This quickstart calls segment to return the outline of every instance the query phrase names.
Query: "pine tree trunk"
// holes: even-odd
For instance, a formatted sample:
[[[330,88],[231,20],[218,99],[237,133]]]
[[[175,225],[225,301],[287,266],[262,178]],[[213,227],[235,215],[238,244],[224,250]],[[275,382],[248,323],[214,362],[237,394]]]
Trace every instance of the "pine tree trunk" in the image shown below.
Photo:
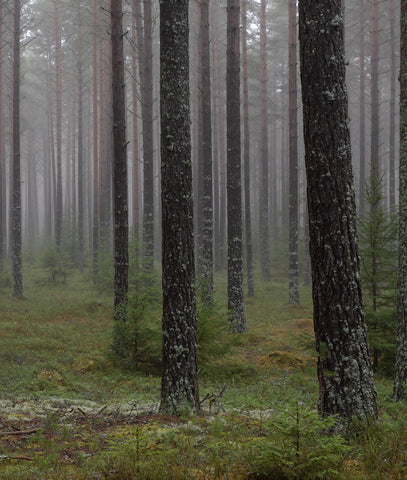
[[[356,212],[351,161],[350,137],[348,123],[342,17],[340,0],[300,0],[299,6],[300,50],[303,108],[305,156],[307,176],[307,190],[309,210],[310,242],[313,288],[314,324],[318,357],[319,409],[322,415],[338,414],[341,423],[347,424],[355,417],[364,418],[377,416],[376,398],[367,337],[361,289],[356,224]]]
[[[270,266],[270,237],[269,214],[269,178],[268,155],[268,111],[267,106],[268,102],[267,93],[267,48],[266,41],[267,37],[266,24],[266,0],[261,0],[260,7],[260,65],[259,78],[260,82],[259,89],[259,102],[260,110],[259,114],[260,122],[259,134],[260,162],[260,184],[259,207],[259,225],[260,229],[259,233],[260,243],[260,262],[263,281],[269,282],[271,278]]]
[[[365,135],[365,82],[366,84],[365,75],[365,43],[364,34],[365,30],[364,7],[364,0],[360,0],[359,4],[360,12],[360,20],[359,24],[360,36],[360,55],[359,78],[360,83],[359,92],[360,101],[359,112],[359,214],[362,220],[365,212],[365,190],[366,174]]]
[[[160,43],[161,159],[162,215],[163,338],[163,365],[160,412],[176,414],[186,407],[191,407],[196,411],[200,410],[197,371],[196,309],[193,224],[191,148],[190,125],[188,0],[170,0],[160,3]]]
[[[61,248],[62,232],[63,198],[62,187],[62,88],[61,55],[61,35],[59,23],[59,14],[56,0],[54,0],[54,14],[55,36],[55,58],[56,80],[56,181],[56,193],[55,216],[55,241],[57,253]]]
[[[389,201],[390,211],[394,213],[396,201],[395,166],[395,150],[396,128],[396,77],[397,79],[396,64],[395,25],[395,5],[394,0],[390,0],[390,46],[391,50],[390,55],[391,64],[390,69],[391,69],[390,76],[390,110],[389,129],[390,127],[389,136],[390,136],[389,143]]]
[[[249,298],[254,296],[253,256],[252,236],[251,227],[251,206],[250,183],[250,137],[249,114],[248,81],[247,43],[247,0],[242,0],[242,57],[243,69],[242,73],[243,87],[243,120],[244,138],[243,142],[244,178],[244,194],[245,216],[246,261],[247,275],[247,291]]]
[[[12,198],[13,202],[12,207],[12,233],[12,268],[14,281],[13,292],[13,296],[19,296],[23,294],[22,257],[22,239],[21,186],[20,163],[21,158],[20,147],[20,15],[21,11],[20,0],[14,0],[13,45],[13,132],[12,136],[13,138],[13,193]]]
[[[239,0],[228,0],[227,5],[227,68],[226,72],[227,138],[227,219],[228,241],[228,299],[229,319],[232,330],[238,333],[246,332],[247,328],[244,301],[242,245],[242,216],[241,193],[241,148],[240,115],[240,44],[239,39],[240,15]]]
[[[78,215],[77,219],[78,223],[78,268],[81,273],[83,272],[84,264],[84,157],[83,134],[83,76],[82,53],[82,37],[81,14],[80,4],[78,4],[78,47],[77,60],[78,82],[78,143],[77,162],[78,184]]]
[[[406,400],[407,370],[407,0],[401,0],[400,27],[400,72],[399,76],[400,82],[400,148],[399,181],[399,260],[398,268],[397,311],[398,330],[397,333],[397,347],[393,396],[395,400]]]
[[[95,285],[98,283],[99,269],[99,184],[99,173],[98,128],[98,55],[96,28],[98,20],[97,17],[97,0],[92,0],[92,20],[94,29],[92,41],[92,80],[93,84],[92,101],[93,129],[93,201],[93,220],[92,233],[93,281]]]
[[[202,188],[203,192],[202,219],[202,286],[201,290],[202,298],[205,305],[213,305],[213,216],[212,155],[211,82],[209,24],[209,0],[202,0],[200,4],[201,12],[200,22],[201,44],[201,63],[202,115],[202,165],[203,183]]]
[[[5,201],[4,203],[5,195],[4,183],[5,173],[5,155],[3,129],[3,103],[2,99],[3,95],[3,5],[0,1],[0,199],[1,203],[0,208],[0,271],[2,271],[5,254],[5,234],[6,232],[4,227],[5,223]]]
[[[143,77],[142,106],[143,142],[144,198],[143,232],[144,264],[144,269],[146,273],[153,273],[154,237],[154,176],[153,153],[153,59],[152,36],[152,0],[144,0],[144,73]]]
[[[114,285],[115,329],[113,341],[113,349],[118,356],[125,357],[127,353],[129,339],[125,336],[122,323],[127,321],[128,285],[128,270],[129,266],[128,247],[128,200],[127,167],[126,119],[125,98],[124,63],[123,45],[122,8],[122,0],[111,0],[110,7],[111,17],[112,68],[113,141],[113,204],[114,226]]]
[[[298,152],[297,133],[298,127],[297,110],[297,15],[296,0],[290,0],[289,3],[289,304],[299,304],[299,283],[298,260]]]

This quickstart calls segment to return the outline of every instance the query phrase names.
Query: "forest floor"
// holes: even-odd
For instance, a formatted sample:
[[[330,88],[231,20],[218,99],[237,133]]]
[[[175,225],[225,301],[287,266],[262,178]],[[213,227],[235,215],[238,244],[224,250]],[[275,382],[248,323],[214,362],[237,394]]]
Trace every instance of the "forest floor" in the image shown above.
[[[30,267],[25,275],[25,297],[12,299],[9,272],[3,272],[0,282],[0,480],[113,479],[121,480],[140,479],[313,479],[320,478],[365,479],[407,478],[407,405],[391,403],[391,378],[376,377],[380,410],[380,421],[371,425],[356,425],[345,437],[326,434],[330,421],[320,419],[316,412],[318,386],[316,376],[310,289],[301,288],[301,305],[288,305],[287,281],[279,274],[267,285],[259,285],[254,298],[246,299],[249,334],[232,336],[228,331],[225,310],[226,287],[223,277],[216,278],[217,303],[213,311],[199,307],[199,359],[202,414],[197,416],[188,411],[176,418],[158,414],[160,390],[160,313],[159,290],[155,293],[155,301],[148,301],[139,312],[139,349],[130,362],[119,362],[110,353],[112,325],[111,295],[101,287],[95,290],[89,277],[71,271],[55,282],[47,269],[39,265]]]

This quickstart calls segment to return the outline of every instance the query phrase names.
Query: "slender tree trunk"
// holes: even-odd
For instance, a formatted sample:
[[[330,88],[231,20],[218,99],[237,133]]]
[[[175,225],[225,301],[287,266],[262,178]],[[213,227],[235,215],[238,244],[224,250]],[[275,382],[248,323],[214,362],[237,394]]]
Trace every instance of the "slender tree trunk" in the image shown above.
[[[78,45],[77,60],[78,82],[78,149],[77,158],[78,164],[77,168],[78,178],[78,258],[78,268],[81,273],[83,272],[84,262],[84,156],[83,133],[83,76],[82,53],[82,41],[81,8],[79,3],[78,6]]]
[[[57,252],[60,252],[62,236],[63,195],[62,190],[62,88],[61,55],[61,35],[59,23],[59,14],[56,0],[54,0],[54,14],[55,36],[55,58],[56,80],[56,181],[55,226],[55,240]]]
[[[200,8],[201,8],[200,28],[201,38],[201,63],[202,115],[202,153],[203,159],[202,166],[203,180],[202,231],[202,278],[203,282],[202,289],[202,298],[205,305],[213,305],[213,186],[212,171],[213,167],[212,156],[211,82],[210,55],[209,20],[209,4],[210,0],[201,0]]]
[[[174,414],[189,405],[196,411],[200,410],[197,368],[196,335],[196,314],[194,252],[193,229],[192,182],[190,125],[188,0],[170,0],[160,3],[160,50],[161,148],[162,226],[163,329],[163,365],[160,412]]]
[[[94,31],[92,41],[92,72],[93,90],[92,94],[93,120],[93,232],[92,239],[93,261],[93,281],[95,285],[98,283],[99,269],[99,226],[100,222],[99,215],[99,175],[98,128],[98,54],[96,29],[97,23],[97,0],[92,0],[92,14]]]
[[[360,101],[359,114],[359,214],[362,219],[364,217],[365,209],[365,192],[366,174],[365,135],[365,54],[365,43],[364,34],[365,30],[364,7],[364,0],[360,0],[359,4],[360,12],[360,20],[359,24],[360,38],[360,56],[359,79],[360,83],[359,92]]]
[[[269,177],[268,154],[268,111],[267,106],[268,102],[267,95],[267,46],[266,41],[267,37],[266,22],[266,0],[261,0],[260,5],[260,66],[259,77],[260,83],[259,87],[260,117],[259,139],[260,159],[260,190],[259,203],[260,211],[259,215],[260,239],[260,262],[263,280],[269,282],[271,278],[270,271],[271,266],[270,261],[270,237],[269,214]]]
[[[391,213],[395,211],[396,198],[395,169],[395,149],[396,127],[395,123],[396,115],[396,79],[397,75],[396,68],[395,21],[395,4],[394,0],[390,0],[390,45],[391,51],[390,55],[391,57],[390,90],[390,128],[389,137],[390,135],[389,144],[389,204]]]
[[[397,340],[397,347],[393,396],[394,400],[406,400],[407,370],[407,0],[401,0],[400,23],[400,72],[399,76],[400,82],[400,151],[399,178],[399,254],[397,296],[397,319],[398,323]]]
[[[252,237],[251,226],[251,206],[250,183],[250,138],[249,115],[248,80],[247,45],[247,0],[242,0],[242,56],[243,70],[242,74],[243,86],[243,119],[244,139],[243,143],[244,175],[244,194],[245,216],[246,261],[247,275],[247,288],[249,297],[254,297],[253,255]]]
[[[143,144],[144,191],[143,189],[144,203],[144,208],[143,223],[144,269],[146,273],[153,273],[154,237],[154,178],[153,145],[153,59],[152,36],[152,0],[144,0],[144,71],[142,101]]]
[[[377,416],[376,396],[366,330],[361,288],[356,225],[356,209],[355,205],[348,120],[343,31],[340,0],[299,0],[299,28],[305,153],[310,233],[310,250],[312,270],[315,336],[318,356],[319,406],[320,413],[324,415],[338,414],[341,423],[347,424],[355,417],[364,418]]]
[[[0,209],[0,272],[2,269],[5,256],[5,227],[4,229],[5,221],[5,207],[4,203],[5,195],[4,187],[5,167],[3,126],[3,67],[3,5],[0,1],[0,198],[1,202]]]
[[[240,114],[240,44],[239,40],[240,16],[239,0],[228,0],[227,5],[227,68],[226,72],[227,138],[227,218],[228,240],[228,299],[229,319],[233,331],[240,333],[247,331],[245,308],[244,301],[242,243],[242,216],[241,193],[241,147]]]
[[[128,352],[128,339],[123,333],[123,322],[127,322],[128,284],[128,270],[129,266],[128,247],[128,199],[127,166],[126,122],[124,69],[123,36],[122,18],[123,14],[122,5],[122,0],[111,0],[110,8],[111,12],[112,71],[113,137],[113,202],[114,224],[114,296],[115,318],[115,329],[113,341],[113,349],[118,356],[125,357]]]
[[[371,65],[371,89],[370,93],[371,101],[371,151],[370,155],[371,159],[371,176],[378,181],[380,176],[379,145],[380,136],[379,123],[379,74],[378,70],[379,52],[379,23],[378,0],[372,0],[370,10],[370,27],[371,31],[370,35],[371,51],[370,63]],[[378,206],[377,204],[371,204],[371,214],[374,215]]]
[[[13,225],[12,264],[12,268],[14,281],[13,292],[13,296],[19,296],[23,294],[22,257],[22,237],[21,186],[20,163],[21,159],[20,144],[20,17],[21,11],[20,0],[14,0],[13,45],[13,207],[12,211]]]
[[[296,0],[289,0],[289,304],[298,304],[300,300],[299,295],[298,249],[298,152],[297,133],[298,129],[297,108],[297,15]]]

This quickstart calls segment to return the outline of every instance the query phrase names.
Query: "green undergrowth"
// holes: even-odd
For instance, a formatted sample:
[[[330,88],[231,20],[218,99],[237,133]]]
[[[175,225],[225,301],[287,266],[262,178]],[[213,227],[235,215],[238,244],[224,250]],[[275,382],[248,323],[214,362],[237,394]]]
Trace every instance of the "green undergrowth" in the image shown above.
[[[6,265],[0,275],[0,476],[3,480],[107,479],[255,479],[406,478],[407,433],[404,426],[407,420],[407,406],[391,403],[391,379],[383,376],[377,379],[381,417],[378,423],[370,425],[355,425],[348,437],[329,434],[332,420],[320,419],[316,413],[318,389],[315,360],[310,289],[301,287],[301,305],[288,305],[287,283],[281,269],[274,272],[270,283],[262,285],[256,271],[256,296],[245,300],[249,333],[242,335],[230,334],[226,308],[226,281],[224,275],[216,274],[214,309],[198,305],[198,351],[202,414],[168,417],[157,414],[160,394],[161,310],[158,278],[152,279],[152,296],[135,294],[134,289],[139,280],[133,271],[131,299],[133,328],[128,335],[137,335],[137,348],[128,358],[119,360],[112,355],[112,295],[104,276],[103,285],[93,286],[89,265],[81,275],[68,260],[56,259],[51,250],[40,261],[24,263],[24,298],[11,298],[10,272]],[[16,430],[30,433],[15,435]]]

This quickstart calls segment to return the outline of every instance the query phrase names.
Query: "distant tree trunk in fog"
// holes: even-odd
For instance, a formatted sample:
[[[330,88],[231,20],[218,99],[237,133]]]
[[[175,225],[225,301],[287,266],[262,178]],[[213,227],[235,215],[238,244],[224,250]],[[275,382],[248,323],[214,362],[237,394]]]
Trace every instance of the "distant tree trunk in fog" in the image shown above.
[[[78,32],[77,30],[78,40],[77,44],[78,50],[77,54],[78,86],[78,150],[77,154],[78,194],[78,267],[80,272],[83,273],[84,253],[84,157],[83,134],[83,76],[82,53],[82,43],[81,8],[79,3],[78,5]]]
[[[401,0],[400,21],[400,72],[399,76],[400,84],[400,152],[399,175],[399,240],[398,251],[399,255],[398,272],[397,299],[397,320],[398,324],[397,337],[397,346],[393,398],[398,401],[406,399],[407,371],[407,0]]]
[[[3,94],[3,26],[3,5],[0,1],[0,202],[1,200],[0,209],[0,272],[2,269],[5,256],[5,230],[4,226],[5,222],[5,207],[4,203],[5,195],[4,183],[5,173],[4,143],[3,130],[3,104],[2,100]]]
[[[350,136],[348,122],[343,31],[340,0],[299,0],[299,28],[305,153],[310,233],[310,250],[312,270],[315,338],[318,356],[319,410],[322,415],[338,415],[340,422],[346,424],[355,418],[377,417],[376,395],[368,346],[361,289],[359,260],[356,225],[356,215],[351,158]]]
[[[227,218],[228,240],[228,298],[229,320],[233,331],[237,333],[247,332],[247,327],[244,301],[242,243],[242,215],[241,192],[241,143],[240,120],[240,47],[239,36],[240,22],[240,13],[239,0],[227,0],[227,53],[226,75],[227,135]]]
[[[136,264],[138,269],[139,237],[140,218],[139,185],[139,153],[138,130],[138,105],[137,74],[137,70],[139,53],[138,48],[136,25],[137,20],[136,18],[137,14],[136,7],[138,0],[132,2],[132,116],[133,138],[133,190],[132,194],[133,204],[133,231],[136,244]]]
[[[35,145],[35,133],[34,128],[29,128],[27,134],[27,178],[26,182],[27,192],[27,213],[26,217],[27,221],[26,235],[30,242],[30,247],[34,248],[36,245],[38,237],[38,225],[39,223],[38,206],[37,177],[36,168],[36,157],[35,150],[32,145]]]
[[[143,136],[143,158],[144,186],[143,195],[144,199],[143,228],[143,244],[144,256],[143,261],[145,273],[153,273],[154,235],[154,180],[153,157],[153,59],[152,36],[152,0],[144,0],[144,60],[142,64],[144,68],[142,90],[142,114]]]
[[[126,357],[129,339],[123,334],[122,323],[127,321],[128,286],[128,269],[129,265],[128,248],[128,199],[127,166],[126,118],[124,69],[123,36],[122,17],[123,13],[121,0],[111,0],[110,7],[111,17],[112,68],[113,140],[113,202],[114,224],[114,292],[115,322],[115,329],[113,341],[113,348],[118,357]]]
[[[267,37],[266,18],[266,0],[261,0],[260,5],[260,41],[259,100],[260,111],[259,114],[260,124],[259,133],[260,177],[259,212],[260,262],[263,281],[270,281],[270,236],[269,213],[269,188],[268,145],[268,111],[267,106],[268,102],[267,89],[267,48],[266,41]]]
[[[212,158],[212,139],[211,84],[210,53],[209,22],[209,0],[201,0],[200,5],[201,10],[200,23],[201,49],[201,57],[202,121],[202,163],[203,183],[202,188],[203,192],[202,217],[202,280],[201,293],[204,304],[209,306],[213,304],[213,188],[212,171],[213,167]]]
[[[370,93],[371,107],[371,152],[370,156],[371,166],[371,177],[374,183],[378,185],[380,181],[379,143],[380,139],[379,120],[379,74],[378,70],[379,54],[379,21],[378,0],[372,0],[370,5],[370,35],[371,55],[370,59],[371,71],[371,89]],[[378,205],[373,202],[370,206],[372,218],[376,214]]]
[[[218,179],[214,183],[215,192],[214,196],[215,202],[214,254],[215,270],[220,271],[224,270],[225,266],[226,222],[226,160],[225,109],[225,100],[221,83],[219,38],[212,38],[213,50],[212,73],[214,97],[214,126],[213,131],[215,135],[214,138],[217,153],[216,162],[217,167],[215,173]],[[218,31],[218,3],[213,1],[212,4],[212,24],[214,33]]]
[[[360,41],[359,54],[360,58],[359,73],[359,79],[360,83],[359,92],[359,216],[363,218],[365,210],[365,194],[366,172],[365,136],[365,84],[365,43],[364,34],[365,30],[364,7],[364,0],[359,0],[360,18],[359,23]]]
[[[298,128],[297,111],[297,26],[297,15],[296,0],[289,0],[289,304],[298,304],[300,300],[299,295],[298,249],[298,151],[297,132]]]
[[[161,145],[162,228],[163,332],[161,400],[160,412],[170,414],[176,414],[187,405],[193,408],[197,413],[200,409],[197,362],[197,331],[194,255],[190,122],[188,0],[169,0],[160,3],[160,65]]]
[[[244,171],[244,194],[245,216],[246,261],[247,275],[247,288],[249,298],[254,296],[253,256],[252,236],[251,227],[251,206],[250,183],[250,137],[249,114],[248,83],[247,45],[247,0],[242,0],[242,57],[243,69],[242,73],[243,89],[243,126],[244,132],[243,149]]]
[[[57,251],[60,252],[62,236],[63,197],[62,186],[62,98],[61,47],[61,35],[59,21],[59,16],[57,4],[57,0],[54,0],[54,15],[55,37],[55,58],[56,80],[56,182],[55,226],[55,242]]]
[[[93,261],[93,281],[95,285],[98,283],[99,269],[99,182],[98,133],[98,54],[97,56],[98,51],[96,27],[98,23],[97,12],[97,0],[92,0],[92,21],[94,30],[92,40],[92,82],[93,86],[92,99],[93,131],[93,216],[93,232],[92,239]]]
[[[21,159],[20,144],[20,17],[21,11],[20,0],[14,0],[13,27],[13,95],[12,99],[13,107],[13,164],[12,168],[13,172],[13,191],[12,226],[13,232],[12,255],[12,268],[14,281],[13,292],[13,296],[19,296],[23,294],[22,259],[22,237],[21,186],[20,163]]]
[[[391,50],[390,55],[391,64],[390,69],[391,69],[390,76],[390,109],[389,156],[389,204],[391,213],[395,211],[396,198],[395,165],[395,148],[396,128],[395,124],[396,114],[396,81],[397,77],[396,66],[396,52],[395,29],[395,4],[394,0],[390,0],[390,46]]]

